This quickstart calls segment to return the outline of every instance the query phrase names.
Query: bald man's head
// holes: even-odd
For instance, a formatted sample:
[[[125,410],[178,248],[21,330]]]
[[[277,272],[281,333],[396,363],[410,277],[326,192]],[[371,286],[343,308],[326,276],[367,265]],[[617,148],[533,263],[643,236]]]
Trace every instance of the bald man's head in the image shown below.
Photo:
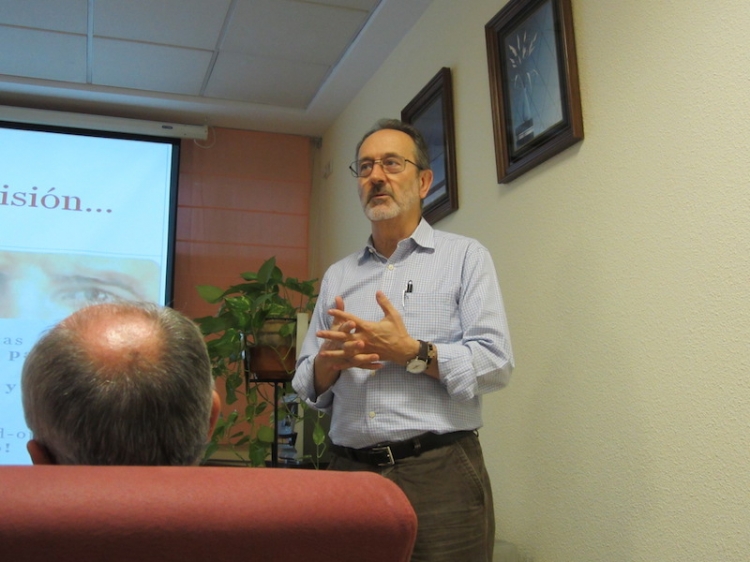
[[[70,335],[77,338],[82,349],[88,356],[92,363],[113,374],[120,372],[127,372],[138,363],[142,364],[142,368],[146,368],[150,365],[157,365],[163,353],[165,335],[156,315],[144,309],[122,304],[106,304],[82,309],[62,321],[61,328],[68,331]]]
[[[34,434],[34,440],[46,449],[53,461],[62,464],[101,464],[180,465],[193,464],[199,459],[215,416],[216,402],[209,358],[200,332],[190,320],[174,310],[146,304],[119,303],[90,306],[73,313],[40,339],[29,354],[23,367],[22,380],[23,402],[27,423]]]

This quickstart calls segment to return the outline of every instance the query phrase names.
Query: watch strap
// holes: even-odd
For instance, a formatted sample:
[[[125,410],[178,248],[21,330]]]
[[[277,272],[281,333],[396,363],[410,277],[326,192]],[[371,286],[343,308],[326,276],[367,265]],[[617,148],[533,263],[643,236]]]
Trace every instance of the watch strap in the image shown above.
[[[432,342],[427,342],[427,356],[426,361],[428,368],[435,359],[437,355],[437,350]]]

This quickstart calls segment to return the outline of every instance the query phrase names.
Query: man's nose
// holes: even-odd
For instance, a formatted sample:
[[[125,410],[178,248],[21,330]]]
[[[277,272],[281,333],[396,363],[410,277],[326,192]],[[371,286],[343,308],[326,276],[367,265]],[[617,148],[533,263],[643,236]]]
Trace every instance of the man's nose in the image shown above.
[[[372,183],[377,184],[383,183],[385,181],[386,173],[383,166],[382,162],[378,160],[373,163],[373,167],[370,175],[368,178]]]

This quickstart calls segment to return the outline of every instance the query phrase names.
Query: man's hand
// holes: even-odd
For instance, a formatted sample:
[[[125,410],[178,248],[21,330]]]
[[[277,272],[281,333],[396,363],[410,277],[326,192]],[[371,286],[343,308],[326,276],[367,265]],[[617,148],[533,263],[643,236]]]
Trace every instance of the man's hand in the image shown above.
[[[374,370],[382,367],[377,354],[363,352],[364,344],[354,338],[352,333],[357,325],[353,322],[337,318],[333,313],[334,319],[330,330],[319,330],[316,335],[325,340],[314,362],[314,382],[316,393],[319,395],[335,383],[339,376],[342,369],[353,367]],[[336,299],[336,308],[328,312],[344,312],[344,301],[339,295]]]
[[[352,314],[345,312],[342,300],[341,306],[329,311],[339,329],[338,333],[322,332],[317,335],[329,340],[341,342],[348,355],[357,362],[365,362],[370,364],[374,361],[392,361],[402,365],[417,355],[419,348],[419,343],[410,336],[399,313],[383,292],[377,291],[376,299],[384,314],[383,318],[376,322],[365,321]],[[349,364],[345,366],[355,366],[365,368],[373,368],[369,366],[358,364]],[[365,359],[376,355],[378,359]]]

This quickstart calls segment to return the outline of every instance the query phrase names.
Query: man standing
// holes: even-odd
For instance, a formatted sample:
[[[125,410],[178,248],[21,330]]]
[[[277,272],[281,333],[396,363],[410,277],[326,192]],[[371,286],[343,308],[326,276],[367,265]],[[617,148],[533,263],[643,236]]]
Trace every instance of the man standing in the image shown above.
[[[490,484],[476,431],[481,425],[481,395],[506,386],[514,363],[504,309],[491,255],[474,239],[433,230],[421,216],[421,203],[428,193],[433,179],[425,141],[416,129],[397,120],[383,120],[361,140],[351,170],[358,179],[358,192],[365,214],[371,222],[371,236],[365,249],[334,264],[325,274],[309,332],[302,347],[293,386],[312,406],[331,413],[332,470],[368,470],[380,473],[401,486],[416,510],[420,525],[412,561],[491,561],[494,539],[494,514]]]
[[[88,306],[73,313],[41,338],[30,351],[22,370],[22,399],[27,424],[34,434],[27,447],[34,464],[138,465],[192,465],[199,461],[219,414],[220,400],[214,388],[210,362],[202,335],[194,323],[176,310],[155,305],[123,302]]]

